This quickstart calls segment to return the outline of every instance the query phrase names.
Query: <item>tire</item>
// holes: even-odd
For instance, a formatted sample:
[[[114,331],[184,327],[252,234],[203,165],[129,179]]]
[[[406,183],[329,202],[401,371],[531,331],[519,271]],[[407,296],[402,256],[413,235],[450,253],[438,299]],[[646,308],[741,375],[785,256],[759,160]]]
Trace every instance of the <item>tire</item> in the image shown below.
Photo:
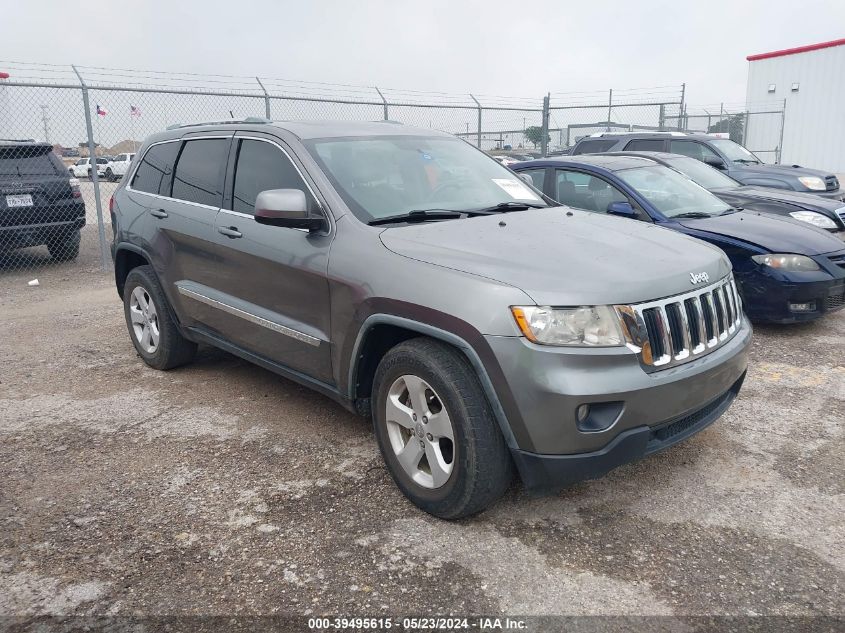
[[[160,370],[168,370],[187,363],[193,359],[197,349],[197,344],[183,337],[172,317],[169,303],[151,266],[145,265],[131,270],[125,282],[123,296],[125,317],[130,337],[136,350],[147,365]]]
[[[472,515],[485,509],[503,495],[513,479],[513,466],[510,454],[476,373],[461,353],[453,347],[432,339],[416,338],[399,344],[386,354],[377,368],[372,393],[374,428],[379,447],[388,469],[396,484],[409,500],[425,512],[444,519],[456,519]],[[439,466],[432,468],[429,457]],[[418,396],[414,407],[412,393]],[[451,441],[447,427],[451,427]]]
[[[105,178],[110,182],[114,182],[117,180],[116,179],[113,172],[110,168],[105,171]]]
[[[79,255],[81,235],[79,230],[56,238],[47,243],[48,250],[52,258],[57,261],[71,261],[76,259]]]

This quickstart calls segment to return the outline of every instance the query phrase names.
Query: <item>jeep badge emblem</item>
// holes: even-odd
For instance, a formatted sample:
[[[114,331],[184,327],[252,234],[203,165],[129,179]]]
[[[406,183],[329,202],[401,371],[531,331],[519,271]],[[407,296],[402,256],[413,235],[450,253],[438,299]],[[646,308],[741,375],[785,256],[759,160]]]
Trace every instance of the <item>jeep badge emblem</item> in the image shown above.
[[[709,276],[707,272],[701,272],[699,273],[690,273],[690,280],[693,285],[701,283],[708,282],[709,280]]]

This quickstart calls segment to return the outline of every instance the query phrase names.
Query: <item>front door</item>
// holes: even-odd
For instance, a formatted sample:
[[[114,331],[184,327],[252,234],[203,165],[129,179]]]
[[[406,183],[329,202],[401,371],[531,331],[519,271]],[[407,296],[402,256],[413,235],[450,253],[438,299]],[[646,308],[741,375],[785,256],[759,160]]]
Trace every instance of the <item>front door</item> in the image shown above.
[[[327,275],[329,248],[333,234],[330,230],[312,233],[303,230],[258,224],[253,217],[255,200],[259,192],[272,189],[299,189],[305,192],[311,213],[325,213],[282,142],[270,137],[236,135],[232,151],[233,163],[229,169],[226,201],[216,218],[216,239],[218,246],[219,261],[216,271],[215,286],[219,291],[221,318],[226,321],[225,335],[229,341],[251,352],[325,383],[332,382],[329,335],[330,323],[329,289]]]

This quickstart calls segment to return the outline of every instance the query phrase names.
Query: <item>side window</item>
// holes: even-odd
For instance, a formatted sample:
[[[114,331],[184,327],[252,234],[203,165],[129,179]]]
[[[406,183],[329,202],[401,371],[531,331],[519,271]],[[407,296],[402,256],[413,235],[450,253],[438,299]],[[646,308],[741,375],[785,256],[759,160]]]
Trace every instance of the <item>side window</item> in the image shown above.
[[[233,190],[232,211],[253,215],[256,198],[261,191],[276,189],[298,189],[305,193],[309,210],[315,209],[315,201],[308,188],[292,163],[280,148],[268,142],[246,139],[242,139],[239,144]]]
[[[601,213],[605,213],[609,204],[618,201],[627,201],[627,197],[617,189],[601,178],[586,173],[564,170],[556,170],[555,199],[562,204],[573,207]]]
[[[608,151],[617,143],[617,139],[598,139],[594,140],[588,140],[578,143],[573,151],[573,155],[580,154],[598,153]]]
[[[545,168],[540,168],[536,169],[522,170],[518,174],[526,174],[530,176],[532,180],[534,187],[541,191],[544,191],[544,182],[546,170]]]
[[[172,198],[217,207],[222,204],[222,176],[228,153],[229,139],[198,139],[186,141],[176,164],[172,187]]]
[[[658,152],[664,150],[664,139],[634,139],[627,144],[625,148],[626,150],[635,151],[653,151]]]
[[[169,187],[170,176],[180,145],[178,141],[159,144],[150,147],[137,169],[130,184],[131,188],[136,190],[154,194],[170,196]]]
[[[696,141],[676,140],[672,140],[670,144],[670,152],[685,155],[703,162],[706,157],[714,157],[718,158],[718,155],[705,145]]]

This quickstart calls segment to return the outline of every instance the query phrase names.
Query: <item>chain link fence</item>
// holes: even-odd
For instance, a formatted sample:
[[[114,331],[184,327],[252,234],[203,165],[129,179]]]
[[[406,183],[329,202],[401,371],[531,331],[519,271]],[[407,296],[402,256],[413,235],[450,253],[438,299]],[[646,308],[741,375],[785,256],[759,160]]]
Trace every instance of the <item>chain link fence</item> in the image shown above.
[[[278,120],[389,120],[451,133],[493,155],[510,154],[522,157],[565,152],[582,137],[598,132],[644,130],[712,131],[722,125],[741,130],[740,142],[749,139],[753,148],[779,156],[779,144],[768,137],[777,135],[777,111],[744,112],[742,123],[737,123],[740,113],[724,111],[719,119],[688,111],[684,101],[684,86],[577,93],[551,93],[539,98],[425,92],[239,76],[205,75],[9,62],[0,64],[0,108],[0,145],[0,275],[60,266],[107,271],[110,267],[109,243],[112,235],[108,202],[144,138],[175,124],[260,117]]]

